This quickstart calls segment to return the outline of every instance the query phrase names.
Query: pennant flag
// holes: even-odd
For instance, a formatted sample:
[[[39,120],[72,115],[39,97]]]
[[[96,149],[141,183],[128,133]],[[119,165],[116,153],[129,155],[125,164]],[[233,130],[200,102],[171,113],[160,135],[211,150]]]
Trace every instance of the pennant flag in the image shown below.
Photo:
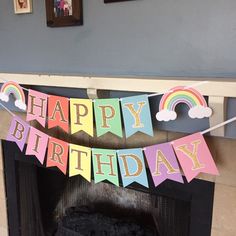
[[[48,135],[40,131],[33,127],[30,127],[29,137],[26,151],[26,155],[35,155],[42,165],[43,165],[46,153],[48,141]]]
[[[206,173],[217,175],[219,174],[213,159],[205,141],[201,133],[197,133],[179,139],[172,142],[175,152],[188,182],[189,182],[201,172]]]
[[[139,131],[147,134],[151,136],[153,136],[153,130],[151,116],[149,103],[147,95],[143,95],[139,96],[135,96],[124,98],[121,99],[122,110],[123,114],[124,122],[125,127],[126,137],[128,137]]]
[[[72,144],[68,144],[70,145],[69,158],[69,176],[72,177],[70,176],[80,175],[84,177],[87,181],[91,182],[91,148],[81,146]]]
[[[102,182],[100,181],[106,180],[110,181],[112,183],[117,186],[119,186],[118,173],[118,172],[116,150],[98,149],[92,149],[92,157],[93,163],[94,177],[95,183]]]
[[[27,121],[36,120],[44,127],[45,127],[46,121],[47,101],[47,97],[49,96],[43,93],[32,90],[29,90],[28,98],[27,115],[26,119]]]
[[[147,176],[142,149],[138,148],[140,149],[131,149],[119,150],[117,151],[118,155],[119,166],[120,168],[122,178],[123,186],[125,187],[134,182],[136,182],[146,187],[148,187],[148,183]]]
[[[117,135],[117,136],[122,137],[122,132],[121,117],[119,99],[97,99],[95,100],[94,101],[94,105],[95,113],[96,125],[97,135],[98,137],[108,132],[110,132]]]
[[[25,122],[18,117],[17,116],[13,116],[11,123],[6,140],[15,142],[17,144],[21,151],[22,151],[26,142],[26,140],[28,136],[29,128],[30,126]]]
[[[92,100],[88,99],[77,99],[71,98],[70,101],[70,107],[71,127],[71,134],[73,134],[80,131],[84,131],[85,132],[91,136],[93,136],[94,132],[93,113],[93,104]]]
[[[66,176],[68,157],[68,143],[65,142],[61,140],[51,137],[49,139],[48,147],[47,162],[46,166],[49,167],[58,167]]]
[[[155,186],[157,186],[167,179],[173,180],[178,182],[183,183],[182,175],[181,175],[178,163],[174,152],[172,147],[170,143],[163,143],[165,144],[161,144],[150,146],[145,148],[145,154],[151,173]]]
[[[69,128],[69,122],[68,118],[69,114],[69,99],[64,97],[54,96],[50,95],[48,99],[48,128],[52,128],[58,126],[62,128],[65,132],[68,132]]]

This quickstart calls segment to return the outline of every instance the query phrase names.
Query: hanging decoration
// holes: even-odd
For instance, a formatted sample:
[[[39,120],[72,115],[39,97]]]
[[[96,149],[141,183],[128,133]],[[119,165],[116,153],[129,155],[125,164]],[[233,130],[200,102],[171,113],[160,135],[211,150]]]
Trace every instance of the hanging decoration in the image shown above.
[[[69,99],[64,97],[54,96],[50,95],[48,99],[48,128],[52,128],[57,126],[60,127],[67,133],[69,132]]]
[[[107,180],[117,186],[119,186],[118,173],[117,159],[116,154],[116,150],[101,149],[95,148],[92,151],[93,168],[94,174],[94,183],[98,183],[104,180]]]
[[[124,98],[121,99],[121,103],[124,120],[125,131],[126,135],[127,138],[139,131],[147,134],[151,136],[153,136],[153,130],[151,118],[150,108],[148,99],[147,95],[143,95],[139,96],[135,96]]]
[[[94,102],[94,106],[95,116],[97,135],[98,137],[108,132],[110,132],[117,135],[117,136],[122,137],[122,133],[121,118],[120,110],[119,99],[95,99]]]
[[[162,143],[164,144],[159,144],[147,147],[144,150],[145,154],[148,164],[155,186],[157,186],[167,179],[173,180],[178,182],[183,183],[183,180],[177,160],[172,146],[171,143]]]
[[[21,151],[23,151],[23,149],[27,140],[29,130],[30,126],[25,122],[23,120],[16,116],[13,116],[11,123],[6,140],[15,142]]]
[[[34,90],[29,90],[28,96],[28,100],[27,113],[26,121],[28,121],[37,120],[44,128],[46,125],[46,119],[47,109],[48,95]]]
[[[177,157],[183,170],[187,180],[189,182],[200,173],[206,173],[214,175],[219,175],[218,171],[215,164],[210,152],[204,139],[201,133],[197,133],[181,138],[177,140],[173,141],[173,146]]]
[[[134,182],[138,183],[148,188],[149,184],[148,183],[146,171],[146,167],[145,166],[143,153],[141,148],[136,148],[138,149],[128,149],[118,150],[117,152],[119,163],[121,174],[123,185],[125,187],[133,183]]]
[[[46,167],[58,167],[59,171],[60,170],[66,175],[67,170],[68,154],[68,148],[69,144],[68,143],[58,139],[51,137],[49,138],[48,149],[47,160]]]
[[[4,83],[1,88],[0,95],[0,100],[8,103],[10,94],[12,94],[16,100],[15,101],[15,106],[24,111],[26,110],[25,96],[23,90],[20,85],[12,81],[11,81]]]
[[[70,109],[71,129],[71,134],[73,134],[80,131],[83,131],[93,137],[94,135],[94,131],[93,112],[93,104],[92,100],[88,99],[81,99],[71,98],[70,101]]]
[[[119,175],[121,176],[122,184],[125,187],[135,182],[148,188],[150,184],[147,177],[149,170],[152,177],[154,186],[157,186],[167,179],[183,183],[182,172],[186,177],[188,183],[201,172],[215,175],[219,174],[216,166],[210,152],[204,139],[203,134],[213,129],[230,122],[236,120],[235,118],[207,130],[178,139],[171,142],[139,148],[114,150],[97,148],[92,148],[66,142],[49,136],[43,132],[36,129],[18,117],[0,103],[13,117],[10,128],[8,133],[7,140],[15,142],[22,152],[27,142],[26,155],[35,155],[41,164],[47,167],[57,167],[62,173],[66,175],[68,170],[69,176],[80,175],[90,182],[93,173],[95,184],[106,180],[117,186],[122,185],[119,181]],[[45,128],[47,123],[49,129],[59,125],[65,132],[69,132],[69,126],[71,126],[71,134],[75,133],[79,131],[84,131],[93,137],[93,107],[95,114],[95,120],[97,132],[97,137],[110,132],[122,138],[122,129],[121,110],[125,128],[126,138],[139,131],[153,136],[153,130],[149,103],[147,95],[136,96],[120,99],[95,99],[97,100],[69,98],[49,95],[29,89],[28,98],[27,121],[36,120]],[[189,113],[191,117],[196,117],[200,118],[209,116],[212,111],[208,106],[203,96],[195,90],[191,88],[177,87],[163,95],[160,105],[160,112],[175,112],[175,107],[180,103],[186,103],[190,108]],[[146,167],[145,161],[148,165],[148,169]]]
[[[182,103],[186,104],[189,108],[188,114],[190,118],[196,118],[201,119],[206,117],[210,117],[212,114],[212,110],[208,107],[204,97],[196,90],[194,88],[188,87],[179,86],[173,88],[162,96],[159,106],[159,111],[156,115],[156,119],[159,121],[167,121],[174,120],[177,118],[177,114],[175,111],[175,109],[177,105]]]
[[[77,175],[81,175],[83,177],[89,182],[91,182],[91,148],[81,146],[73,144],[69,144],[69,177]]]
[[[45,157],[48,143],[49,136],[46,134],[33,127],[30,127],[28,142],[26,150],[26,155],[35,155],[41,164],[45,163],[44,162]]]

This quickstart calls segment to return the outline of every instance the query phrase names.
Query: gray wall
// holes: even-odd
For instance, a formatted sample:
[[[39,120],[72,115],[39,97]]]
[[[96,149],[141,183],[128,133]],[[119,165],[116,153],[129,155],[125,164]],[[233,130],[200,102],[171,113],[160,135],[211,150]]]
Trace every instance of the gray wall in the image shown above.
[[[179,75],[184,76],[188,75],[205,76],[236,76],[236,14],[236,0],[140,0],[110,4],[104,4],[102,0],[83,0],[84,6],[84,26],[80,27],[58,28],[46,28],[45,0],[33,0],[33,14],[15,15],[13,11],[13,0],[1,0],[0,5],[0,71],[23,72],[67,73],[102,75]]]
[[[146,75],[181,76],[231,76],[236,77],[236,0],[140,0],[110,4],[104,4],[102,0],[83,0],[84,6],[84,26],[61,28],[50,28],[46,27],[45,5],[44,0],[33,0],[33,14],[15,15],[13,9],[13,0],[1,0],[0,5],[0,72],[22,72],[90,75],[118,75],[139,76]],[[177,121],[157,125],[164,129],[190,132],[208,127],[208,120],[202,121],[193,121],[188,118],[182,117]],[[236,105],[234,101],[230,101],[229,117],[235,115],[234,109]],[[231,125],[227,135],[235,137],[236,131],[235,126]]]

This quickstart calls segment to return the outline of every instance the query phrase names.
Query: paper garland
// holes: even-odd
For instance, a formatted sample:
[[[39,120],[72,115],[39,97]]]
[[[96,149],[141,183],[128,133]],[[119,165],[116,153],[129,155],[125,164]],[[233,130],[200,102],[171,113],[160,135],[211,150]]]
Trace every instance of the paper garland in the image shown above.
[[[29,89],[28,98],[27,121],[36,120],[44,127],[46,126],[46,119],[48,116],[48,128],[52,128],[59,125],[65,132],[69,132],[69,107],[70,109],[71,135],[81,130],[93,136],[93,117],[92,100],[86,99],[70,99],[63,97],[49,95]],[[177,115],[174,108],[180,103],[185,103],[190,107],[189,114],[190,118],[201,118],[208,117],[212,114],[212,110],[208,106],[203,96],[196,90],[190,87],[177,86],[163,95],[159,105],[159,111],[156,115],[157,120],[162,121],[167,121],[176,119]],[[121,107],[125,129],[125,133],[127,138],[139,131],[147,134],[153,137],[153,130],[151,118],[151,114],[147,95],[142,95],[140,96],[134,96],[120,99],[121,101]],[[113,133],[122,138],[122,135],[120,104],[119,99],[96,99],[94,102],[94,106],[97,135],[98,137],[108,132]],[[24,110],[26,109],[25,100],[25,96],[22,88],[17,84],[15,82],[9,81],[2,86],[0,94],[0,100],[8,102],[10,93],[16,98],[15,105]]]
[[[28,98],[27,121],[36,120],[44,127],[46,126],[46,119],[48,116],[48,129],[52,128],[56,126],[61,127],[65,132],[69,133],[69,122],[71,126],[71,135],[82,130],[91,136],[94,136],[93,107],[94,109],[97,137],[99,137],[109,132],[121,137],[123,136],[121,115],[123,115],[123,119],[125,130],[125,134],[127,138],[136,133],[137,132],[141,132],[151,136],[153,136],[153,130],[148,95],[133,96],[120,99],[115,98],[111,99],[94,99],[96,100],[70,98],[49,95],[39,92],[33,90],[29,90]],[[212,110],[208,106],[203,96],[193,88],[177,87],[163,95],[159,107],[159,111],[156,115],[157,120],[162,121],[167,121],[176,119],[177,115],[174,108],[180,103],[185,103],[190,107],[189,114],[190,118],[201,118],[208,117],[212,114]],[[70,122],[69,119],[69,109],[70,111]]]
[[[125,187],[135,182],[147,187],[149,186],[143,152],[143,149],[155,186],[161,184],[164,180],[169,179],[182,183],[183,182],[177,160],[178,160],[185,175],[188,182],[189,182],[200,173],[207,173],[215,175],[219,174],[213,159],[205,141],[201,133],[192,134],[169,143],[159,144],[142,148],[117,150],[90,148],[68,143],[53,137],[47,137],[47,135],[30,126],[19,118],[14,116],[8,133],[7,140],[15,142],[22,152],[29,133],[29,137],[26,154],[34,154],[39,160],[42,165],[44,158],[39,154],[40,150],[45,154],[45,146],[48,150],[46,163],[46,167],[56,167],[66,175],[69,162],[69,176],[80,175],[91,182],[91,158],[93,165],[93,170],[95,183],[107,180],[115,185],[119,186],[118,173],[118,163],[124,188]],[[48,141],[48,145],[44,145]]]
[[[167,179],[183,183],[183,180],[178,162],[179,162],[188,182],[189,182],[201,172],[217,175],[218,171],[205,141],[201,133],[196,133],[174,141],[170,143],[159,144],[143,148],[116,150],[90,148],[68,143],[48,135],[30,126],[15,115],[14,114],[8,134],[7,140],[15,142],[22,152],[28,137],[28,142],[26,150],[26,155],[35,155],[41,164],[46,163],[46,167],[56,167],[66,175],[69,168],[69,176],[81,175],[90,182],[93,168],[94,179],[96,183],[107,180],[115,185],[119,186],[118,169],[118,163],[123,186],[125,187],[135,182],[147,187],[149,186],[146,169],[145,160],[145,156],[155,186],[157,186]],[[69,111],[70,113],[71,134],[75,133],[82,130],[93,137],[93,109],[94,107],[97,135],[98,137],[108,132],[110,132],[122,138],[122,131],[121,110],[122,112],[126,137],[128,137],[139,131],[147,134],[153,136],[153,130],[151,118],[151,114],[147,95],[136,96],[119,99],[95,99],[94,101],[87,99],[79,99],[48,95],[34,90],[29,90],[28,98],[27,121],[36,120],[45,128],[47,122],[49,129],[57,126],[62,128],[65,132],[69,132]],[[176,87],[162,97],[156,118],[159,120],[172,120],[178,116],[174,110],[179,103],[185,103],[190,107],[189,116],[192,118],[198,118],[209,117],[212,111],[207,105],[203,96],[192,88]],[[13,93],[18,102],[24,103],[24,96],[18,97],[17,91],[24,94],[20,86],[9,83],[1,89],[0,100],[8,101],[10,93]],[[162,115],[167,111],[173,115],[170,117]],[[12,88],[7,90],[5,87]]]

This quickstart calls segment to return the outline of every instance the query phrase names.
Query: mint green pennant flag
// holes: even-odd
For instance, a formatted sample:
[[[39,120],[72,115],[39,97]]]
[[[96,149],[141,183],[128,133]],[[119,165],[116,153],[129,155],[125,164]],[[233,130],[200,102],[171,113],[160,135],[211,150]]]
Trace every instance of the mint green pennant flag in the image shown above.
[[[118,174],[117,159],[116,150],[100,149],[92,149],[92,159],[93,163],[94,179],[95,183],[102,182],[100,181],[106,180],[110,181],[112,183],[117,186],[119,186]]]
[[[123,137],[122,133],[121,116],[119,99],[114,98],[116,99],[95,99],[94,102],[94,106],[95,116],[97,135],[98,137],[108,132],[110,132],[120,137]]]

